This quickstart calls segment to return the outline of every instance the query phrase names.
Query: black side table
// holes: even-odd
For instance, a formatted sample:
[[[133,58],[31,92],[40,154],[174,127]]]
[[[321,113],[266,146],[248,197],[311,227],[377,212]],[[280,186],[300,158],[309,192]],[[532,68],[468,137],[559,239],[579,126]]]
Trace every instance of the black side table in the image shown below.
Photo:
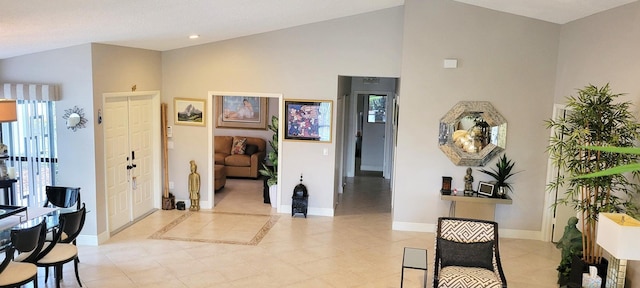
[[[4,205],[15,205],[14,194],[14,184],[18,181],[15,179],[7,179],[3,180],[0,180],[0,187],[4,192]]]

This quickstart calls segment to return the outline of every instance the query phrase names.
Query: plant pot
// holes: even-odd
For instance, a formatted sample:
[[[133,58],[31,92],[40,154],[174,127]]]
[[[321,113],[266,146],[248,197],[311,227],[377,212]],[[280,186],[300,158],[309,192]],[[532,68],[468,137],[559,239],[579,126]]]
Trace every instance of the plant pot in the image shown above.
[[[271,185],[273,186],[269,186],[269,193],[270,203],[273,208],[277,208],[277,185]]]

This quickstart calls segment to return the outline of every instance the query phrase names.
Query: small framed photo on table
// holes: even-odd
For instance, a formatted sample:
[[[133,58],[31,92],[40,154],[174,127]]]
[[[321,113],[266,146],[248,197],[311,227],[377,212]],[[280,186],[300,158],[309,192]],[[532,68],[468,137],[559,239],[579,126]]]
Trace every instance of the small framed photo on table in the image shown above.
[[[484,182],[480,181],[482,182],[479,182],[478,190],[478,194],[481,195],[489,197],[493,197],[494,186],[496,185],[490,183]]]

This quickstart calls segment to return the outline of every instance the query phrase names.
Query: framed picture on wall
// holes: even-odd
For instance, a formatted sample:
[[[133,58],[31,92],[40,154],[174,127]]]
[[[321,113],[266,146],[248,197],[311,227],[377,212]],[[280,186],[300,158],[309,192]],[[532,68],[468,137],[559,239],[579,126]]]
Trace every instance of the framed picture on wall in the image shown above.
[[[284,140],[297,140],[323,142],[331,142],[332,126],[332,100],[285,100],[285,116],[286,114]]]
[[[174,123],[177,125],[187,125],[202,126],[206,126],[206,99],[180,98],[174,98]]]
[[[267,98],[263,97],[248,95],[232,95],[215,95],[216,107],[216,128],[260,129],[265,130],[267,126],[267,115],[268,113]]]

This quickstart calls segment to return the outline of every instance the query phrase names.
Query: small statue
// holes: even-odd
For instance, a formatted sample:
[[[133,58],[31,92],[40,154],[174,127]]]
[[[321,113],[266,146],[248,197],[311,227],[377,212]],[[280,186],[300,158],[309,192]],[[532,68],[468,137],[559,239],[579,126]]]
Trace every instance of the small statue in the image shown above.
[[[190,169],[191,173],[189,174],[188,187],[190,195],[191,204],[189,208],[190,211],[199,211],[200,209],[199,201],[200,197],[200,176],[197,172],[197,166],[194,160],[190,160]]]
[[[583,247],[582,244],[582,233],[577,229],[576,224],[578,223],[578,219],[576,217],[572,217],[568,219],[567,225],[564,229],[563,235],[556,245],[557,249],[562,249],[561,256],[561,260],[560,264],[557,269],[559,272],[559,282],[561,282],[564,277],[568,278],[571,268],[572,259],[574,255],[581,256]]]
[[[467,168],[465,177],[464,178],[465,183],[464,192],[466,194],[472,194],[474,193],[473,188],[473,183],[474,179],[472,175],[472,170],[471,168]]]

